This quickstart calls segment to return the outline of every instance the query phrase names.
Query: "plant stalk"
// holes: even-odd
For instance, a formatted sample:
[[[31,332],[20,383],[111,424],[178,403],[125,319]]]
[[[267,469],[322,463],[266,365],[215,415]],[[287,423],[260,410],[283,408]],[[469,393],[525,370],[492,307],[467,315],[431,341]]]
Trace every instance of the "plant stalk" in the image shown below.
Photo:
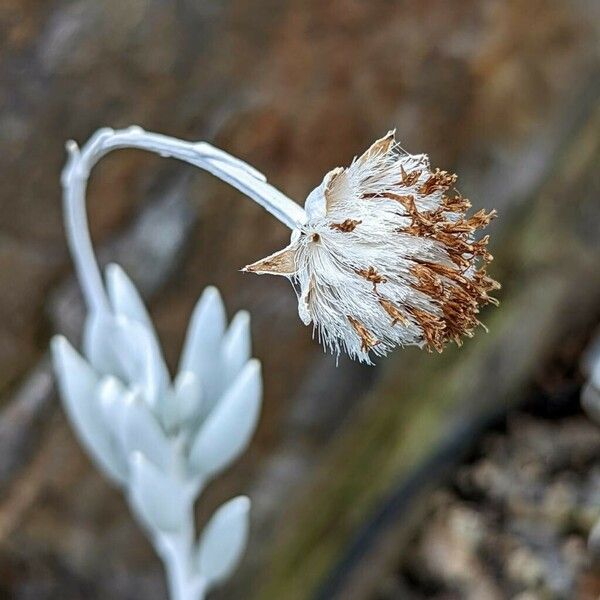
[[[92,167],[104,156],[115,149],[136,148],[183,161],[208,171],[244,193],[272,214],[292,230],[305,221],[305,212],[299,205],[266,182],[265,176],[246,163],[204,142],[187,142],[159,134],[147,132],[139,127],[134,126],[126,129],[116,130],[105,128],[98,130],[81,149],[72,140],[67,143],[69,158],[62,174],[64,215],[68,242],[89,311],[110,311],[109,305],[93,250],[89,230],[85,202],[87,183]]]

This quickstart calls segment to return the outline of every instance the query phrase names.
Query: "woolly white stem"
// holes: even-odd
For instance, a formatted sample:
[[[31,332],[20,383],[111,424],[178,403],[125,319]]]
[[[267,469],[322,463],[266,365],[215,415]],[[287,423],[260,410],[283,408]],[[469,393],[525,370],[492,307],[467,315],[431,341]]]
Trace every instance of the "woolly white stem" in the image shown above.
[[[194,512],[194,503],[202,488],[202,483],[198,481],[191,481],[186,475],[186,461],[184,457],[184,438],[180,436],[173,440],[173,460],[170,467],[172,477],[180,480],[182,484],[181,488],[186,490],[186,502],[183,511],[184,517],[182,526],[176,531],[161,531],[150,528],[148,530],[156,551],[163,563],[165,569],[170,600],[204,600],[207,589],[206,582],[194,566],[194,558],[196,535]],[[135,505],[131,504],[132,512],[137,515]]]
[[[62,175],[64,213],[68,241],[87,305],[90,310],[109,311],[109,306],[93,251],[87,221],[85,198],[87,183],[92,168],[104,155],[116,149],[133,148],[145,150],[184,161],[206,170],[235,187],[262,206],[291,229],[305,221],[305,212],[300,206],[266,182],[266,178],[248,164],[204,142],[187,142],[166,136],[145,131],[137,126],[121,130],[104,128],[97,131],[80,150],[74,140],[67,143],[69,158]]]
[[[166,572],[170,600],[204,600],[206,589],[205,581],[194,571],[192,564],[193,556],[194,530],[195,532],[193,513],[191,507],[186,520],[186,525],[180,532],[170,533],[158,533],[155,539],[155,547],[163,562]]]

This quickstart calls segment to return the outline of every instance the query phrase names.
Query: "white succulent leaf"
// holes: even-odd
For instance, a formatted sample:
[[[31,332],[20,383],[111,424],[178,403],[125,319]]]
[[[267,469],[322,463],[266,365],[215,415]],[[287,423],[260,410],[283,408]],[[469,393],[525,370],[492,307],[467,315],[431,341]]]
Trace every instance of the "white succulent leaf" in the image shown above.
[[[140,322],[156,337],[153,324],[142,299],[134,284],[124,271],[118,264],[112,263],[106,267],[105,274],[107,293],[111,304],[115,314],[124,316],[131,320]]]
[[[237,566],[246,547],[249,533],[249,522],[250,500],[244,496],[239,496],[222,505],[215,513],[205,528],[199,542],[196,559],[196,567],[201,575],[206,581],[209,588],[228,578]]]
[[[593,364],[590,375],[589,381],[596,389],[600,390],[600,352],[597,359]]]
[[[126,453],[120,440],[120,433],[123,428],[123,423],[127,409],[127,397],[131,392],[123,385],[119,379],[109,375],[102,378],[96,388],[96,398],[105,429],[109,432],[115,451],[119,453],[123,463],[128,465],[128,454]]]
[[[222,361],[225,374],[224,379],[224,385],[233,381],[251,357],[251,344],[250,317],[248,311],[239,311],[232,320],[223,339],[221,350]]]
[[[168,438],[149,407],[142,400],[138,391],[126,388],[115,377],[105,376],[99,384],[97,393],[102,414],[106,424],[114,437],[115,443],[125,460],[134,452],[140,452],[161,469],[168,470],[173,462],[173,448]]]
[[[172,390],[162,399],[159,408],[161,419],[166,429],[171,432],[192,427],[196,424],[203,410],[203,400],[204,396],[202,387],[199,379],[195,373],[188,371],[182,371],[177,376],[173,384]]]
[[[99,382],[98,377],[92,368],[62,336],[56,336],[52,342],[52,351],[55,370],[65,411],[81,443],[98,466],[114,483],[123,484],[127,477],[127,465],[116,450],[100,413],[100,408],[96,400],[96,388]]]
[[[600,387],[595,386],[592,381],[589,381],[584,384],[581,394],[581,403],[588,415],[598,423],[600,424]]]
[[[104,422],[106,428],[114,432],[118,430],[123,420],[127,402],[126,398],[130,391],[120,380],[113,376],[108,375],[101,378],[96,389],[96,395]]]
[[[230,386],[202,425],[191,445],[189,460],[190,468],[196,473],[201,474],[206,478],[213,476],[227,467],[245,450],[255,429],[260,413],[262,386],[260,363],[255,359],[248,361],[242,371]]]
[[[120,364],[114,348],[113,336],[115,327],[113,315],[98,311],[98,312],[93,311],[88,314],[85,320],[84,325],[82,343],[83,354],[98,374],[103,375],[111,375],[123,381],[126,381],[126,369]]]
[[[194,308],[188,329],[179,367],[179,371],[189,371],[197,375],[205,394],[205,403],[214,404],[223,375],[221,371],[220,348],[226,328],[226,315],[221,297],[217,289],[213,287],[207,287]]]
[[[148,405],[141,400],[140,395],[134,392],[130,392],[125,396],[123,418],[117,433],[122,448],[127,457],[135,452],[139,452],[161,469],[168,470],[173,462],[173,450],[170,442]]]
[[[588,546],[594,555],[597,556],[600,552],[600,520],[598,520],[592,528],[588,538]]]
[[[114,315],[98,312],[90,314],[85,323],[84,336],[84,352],[96,371],[103,375],[112,375],[122,380],[127,387],[140,389],[144,399],[150,406],[154,406],[169,385],[169,374],[155,336],[144,324],[121,315]]]
[[[191,498],[185,482],[177,479],[162,471],[140,452],[135,452],[130,457],[129,463],[131,475],[129,482],[129,495],[131,506],[142,521],[150,530],[164,532],[176,532],[186,526],[185,520],[190,508]]]

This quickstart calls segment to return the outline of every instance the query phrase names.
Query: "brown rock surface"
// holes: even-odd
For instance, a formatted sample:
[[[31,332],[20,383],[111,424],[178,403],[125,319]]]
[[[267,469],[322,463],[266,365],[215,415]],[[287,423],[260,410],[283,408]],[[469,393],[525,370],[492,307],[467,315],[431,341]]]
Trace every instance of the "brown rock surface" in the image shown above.
[[[428,514],[413,546],[413,553],[407,557],[403,576],[413,582],[413,598],[448,598],[481,600],[523,597],[559,599],[595,600],[600,592],[600,579],[592,553],[587,550],[587,537],[600,513],[600,474],[597,463],[600,452],[600,437],[597,426],[582,416],[566,418],[559,422],[545,421],[525,415],[515,415],[506,432],[486,437],[479,460],[462,467],[453,483],[454,489],[441,491],[432,496]]]

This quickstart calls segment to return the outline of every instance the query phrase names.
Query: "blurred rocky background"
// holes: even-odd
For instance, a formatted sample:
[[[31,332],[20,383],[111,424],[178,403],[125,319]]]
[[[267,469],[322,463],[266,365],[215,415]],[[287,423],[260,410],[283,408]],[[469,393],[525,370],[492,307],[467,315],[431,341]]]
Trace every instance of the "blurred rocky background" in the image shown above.
[[[288,230],[234,190],[193,168],[131,150],[109,155],[95,171],[88,199],[94,239],[104,260],[119,260],[146,294],[171,364],[175,362],[192,307],[207,283],[220,287],[230,312],[246,307],[252,313],[255,354],[264,362],[265,402],[259,432],[244,459],[206,491],[197,514],[202,520],[224,499],[243,491],[254,499],[252,544],[235,579],[214,598],[270,600],[323,599],[597,599],[600,589],[593,555],[584,541],[599,508],[600,429],[578,412],[578,358],[600,316],[600,4],[594,0],[220,0],[0,0],[0,596],[9,599],[163,599],[165,592],[160,564],[128,513],[122,497],[99,476],[75,441],[57,402],[47,359],[48,338],[59,330],[77,339],[82,312],[62,229],[59,178],[68,137],[83,143],[98,127],[136,125],[182,138],[207,140],[255,165],[299,203],[331,167],[346,164],[375,138],[394,126],[408,151],[429,153],[434,164],[459,172],[459,189],[478,207],[497,208],[491,273],[503,283],[502,306],[482,315],[491,332],[438,356],[406,349],[370,369],[326,356],[297,318],[295,297],[285,280],[240,274],[238,268],[283,246]]]

